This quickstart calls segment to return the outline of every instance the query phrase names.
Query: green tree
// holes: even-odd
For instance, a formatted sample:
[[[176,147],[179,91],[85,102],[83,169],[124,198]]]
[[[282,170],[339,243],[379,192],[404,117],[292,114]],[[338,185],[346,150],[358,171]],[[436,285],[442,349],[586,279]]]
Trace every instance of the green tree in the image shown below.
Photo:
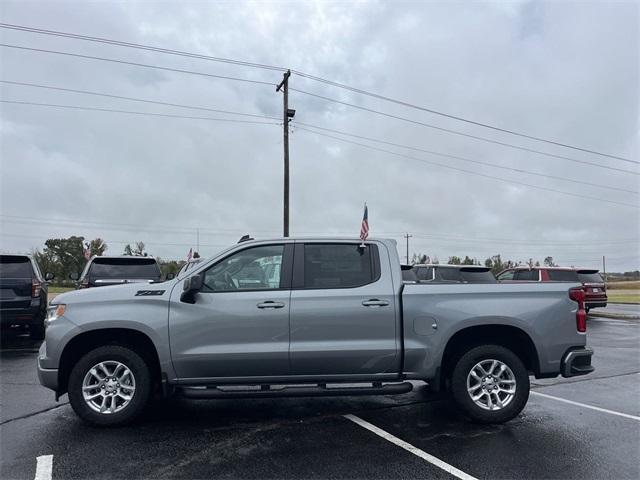
[[[545,266],[550,267],[557,267],[557,264],[555,264],[552,256],[548,256],[544,259],[543,263]]]
[[[128,243],[124,248],[123,255],[128,256],[148,256],[148,254],[145,250],[145,244],[141,241],[137,241],[133,247]]]
[[[89,242],[85,242],[85,246],[90,252],[92,256],[103,256],[108,247],[106,243],[102,238],[97,238]]]
[[[468,256],[465,256],[461,263],[463,265],[475,265],[480,263],[475,259],[473,259]]]
[[[447,263],[451,265],[459,265],[461,264],[461,260],[460,257],[454,256],[450,256]]]

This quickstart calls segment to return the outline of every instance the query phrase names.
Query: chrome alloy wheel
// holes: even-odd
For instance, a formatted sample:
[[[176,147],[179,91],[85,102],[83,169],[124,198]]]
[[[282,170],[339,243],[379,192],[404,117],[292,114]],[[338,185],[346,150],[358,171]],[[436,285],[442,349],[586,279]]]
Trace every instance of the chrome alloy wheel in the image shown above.
[[[134,396],[135,390],[135,377],[129,368],[125,365],[117,361],[103,361],[93,366],[87,373],[84,378],[82,386],[83,397],[88,406],[93,410],[102,414],[111,414],[116,413],[126,408]]]
[[[471,369],[467,377],[467,390],[473,402],[480,407],[486,410],[494,411],[503,409],[512,401],[515,396],[516,390],[516,381],[515,376],[511,369],[504,363],[498,360],[492,359],[487,359],[479,362]]]

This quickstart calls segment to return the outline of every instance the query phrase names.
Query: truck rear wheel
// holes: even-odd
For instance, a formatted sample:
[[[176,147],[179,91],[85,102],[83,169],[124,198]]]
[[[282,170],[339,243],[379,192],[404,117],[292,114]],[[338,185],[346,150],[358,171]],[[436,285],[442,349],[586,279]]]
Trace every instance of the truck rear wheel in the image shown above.
[[[519,414],[527,403],[530,386],[528,373],[521,359],[509,349],[496,345],[483,345],[471,349],[460,358],[454,368],[451,380],[452,395],[459,408],[474,421],[482,423],[501,423],[510,420]]]
[[[130,423],[141,413],[147,404],[152,390],[152,385],[150,369],[142,357],[129,348],[115,345],[108,345],[94,349],[83,356],[73,368],[69,377],[68,390],[70,403],[75,412],[85,421],[96,426],[117,426]]]

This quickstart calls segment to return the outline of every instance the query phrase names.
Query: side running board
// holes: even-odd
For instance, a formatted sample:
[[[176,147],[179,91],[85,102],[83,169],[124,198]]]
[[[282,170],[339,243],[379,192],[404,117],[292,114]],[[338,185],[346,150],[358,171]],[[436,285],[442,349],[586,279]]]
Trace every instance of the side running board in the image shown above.
[[[219,387],[182,387],[177,389],[177,393],[185,398],[198,399],[218,399],[229,398],[233,399],[246,398],[300,397],[343,396],[386,395],[392,395],[408,393],[414,388],[410,381],[396,384],[375,384],[371,386],[343,387],[328,387],[324,384],[309,386],[278,386],[262,385],[260,389],[243,389]]]

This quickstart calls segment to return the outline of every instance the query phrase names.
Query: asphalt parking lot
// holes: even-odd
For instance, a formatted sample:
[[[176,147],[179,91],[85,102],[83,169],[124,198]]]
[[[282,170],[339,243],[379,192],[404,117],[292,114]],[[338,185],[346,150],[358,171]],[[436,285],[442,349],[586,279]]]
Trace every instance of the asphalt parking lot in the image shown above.
[[[0,477],[4,479],[36,479],[36,463],[40,456],[39,478],[48,478],[50,465],[53,479],[92,478],[556,478],[640,478],[640,321],[600,318],[589,320],[589,344],[594,348],[596,372],[584,378],[535,380],[529,403],[521,415],[507,424],[492,427],[472,424],[460,417],[446,400],[421,387],[406,395],[383,397],[201,401],[178,399],[155,403],[137,425],[116,429],[98,429],[85,426],[75,415],[64,397],[56,404],[52,393],[38,385],[35,369],[37,346],[26,337],[3,337],[1,353],[0,418]]]

